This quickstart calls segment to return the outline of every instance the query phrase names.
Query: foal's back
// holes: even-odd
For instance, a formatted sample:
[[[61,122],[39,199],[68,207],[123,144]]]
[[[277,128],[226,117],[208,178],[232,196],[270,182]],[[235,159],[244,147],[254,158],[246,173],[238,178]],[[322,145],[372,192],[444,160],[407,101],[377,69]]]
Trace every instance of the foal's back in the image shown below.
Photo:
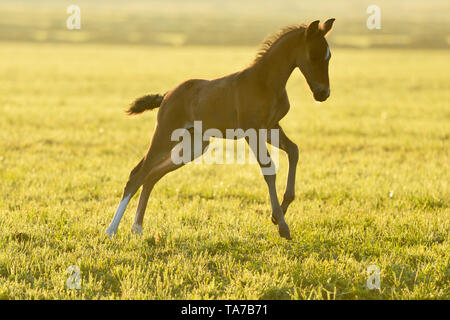
[[[184,123],[179,127],[185,127],[195,121],[202,121],[203,129],[214,128],[225,131],[226,128],[234,128],[237,124],[236,110],[237,88],[236,82],[238,73],[234,73],[227,76],[211,80],[197,79],[191,79],[184,82],[168,93],[158,113],[158,123],[166,122],[168,118],[172,120],[172,124],[179,123],[182,118]]]

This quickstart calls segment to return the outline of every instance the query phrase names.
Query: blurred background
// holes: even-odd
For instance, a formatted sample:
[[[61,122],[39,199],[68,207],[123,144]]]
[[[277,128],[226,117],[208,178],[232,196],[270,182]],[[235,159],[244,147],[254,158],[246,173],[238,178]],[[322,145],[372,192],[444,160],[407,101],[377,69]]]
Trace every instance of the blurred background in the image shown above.
[[[168,0],[101,0],[91,1],[83,0],[73,1],[51,0],[34,1],[30,0],[2,0],[0,6],[0,41],[65,42],[90,43],[114,43],[144,45],[254,45],[260,42],[264,36],[288,24],[305,23],[317,19],[323,20],[330,17],[335,17],[339,26],[339,35],[331,39],[334,47],[354,47],[358,48],[379,47],[424,48],[448,48],[450,40],[449,32],[450,28],[450,2],[446,0],[348,0],[344,1],[326,0],[315,1],[283,0],[274,1],[260,0]],[[71,3],[81,6],[82,24],[81,29],[76,32],[68,32],[65,27],[67,16],[66,9]],[[382,29],[370,31],[366,27],[366,8],[373,3],[382,9]]]
[[[0,299],[190,299],[450,299],[450,187],[450,107],[449,0],[190,0],[0,0]],[[130,232],[138,199],[134,196],[121,223],[117,239],[108,242],[104,234],[119,201],[128,175],[148,148],[158,112],[148,112],[138,117],[125,117],[123,110],[136,98],[148,93],[163,93],[190,78],[212,79],[241,70],[251,63],[263,38],[287,25],[331,18],[336,18],[334,29],[327,38],[333,55],[330,64],[331,97],[324,104],[316,104],[302,75],[296,70],[286,85],[292,107],[281,123],[285,132],[300,148],[295,200],[290,207],[287,218],[294,241],[281,241],[271,221],[267,189],[257,165],[188,165],[164,177],[155,187],[147,207],[142,238],[132,237]],[[79,265],[83,279],[83,291],[65,290],[66,268]],[[381,290],[369,290],[366,286],[368,265],[378,265],[382,271]],[[73,4],[81,8],[81,30],[67,30],[68,7]],[[287,176],[287,157],[281,152],[276,188],[281,199]],[[377,5],[381,10],[381,29],[367,29],[368,6]]]

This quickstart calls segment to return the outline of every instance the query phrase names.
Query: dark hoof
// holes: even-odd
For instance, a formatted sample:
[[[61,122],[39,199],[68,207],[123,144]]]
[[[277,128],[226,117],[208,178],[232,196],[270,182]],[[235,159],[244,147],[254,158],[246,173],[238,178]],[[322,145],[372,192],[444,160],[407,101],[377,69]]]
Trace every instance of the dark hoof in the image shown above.
[[[285,222],[283,223],[278,224],[279,228],[279,232],[280,236],[288,240],[291,240],[292,238],[290,234],[290,231],[288,226]]]
[[[278,223],[275,217],[273,216],[271,216],[271,220],[273,224],[277,225]]]

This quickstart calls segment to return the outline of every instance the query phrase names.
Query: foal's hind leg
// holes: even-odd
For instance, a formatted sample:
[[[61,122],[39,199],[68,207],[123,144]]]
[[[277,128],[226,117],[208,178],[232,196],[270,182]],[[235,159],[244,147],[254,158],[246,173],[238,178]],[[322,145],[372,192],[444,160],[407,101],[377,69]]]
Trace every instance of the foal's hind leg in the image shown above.
[[[122,199],[110,224],[106,232],[110,237],[116,233],[117,233],[118,226],[127,206],[132,196],[131,194],[125,194],[125,191],[122,198]],[[142,168],[143,163],[145,159],[142,159],[131,172],[129,177],[129,181],[133,179],[139,173]]]
[[[152,190],[155,184],[166,174],[182,166],[183,165],[175,165],[172,161],[170,155],[167,157],[152,169],[148,177],[146,182],[144,183],[142,191],[139,200],[138,206],[136,211],[135,220],[133,225],[131,231],[136,234],[143,234],[143,220],[148,201]]]
[[[146,209],[149,197],[152,190],[154,186],[154,183],[149,182],[151,183],[145,183],[141,192],[137,209],[134,223],[131,230],[132,232],[133,233],[141,235],[143,232],[143,226],[142,228],[144,214]]]
[[[175,143],[166,138],[171,136],[159,131],[157,126],[150,148],[147,154],[131,172],[127,183],[124,189],[122,199],[119,205],[111,223],[106,232],[110,237],[116,233],[121,219],[130,200],[141,186],[143,185],[146,180],[148,175],[153,167],[165,157],[170,151],[174,144]]]
[[[151,192],[155,184],[163,177],[168,173],[182,167],[185,163],[178,164],[174,164],[172,160],[172,152],[178,152],[175,147],[168,156],[152,169],[143,187],[139,201],[138,207],[136,212],[134,224],[133,225],[131,231],[136,234],[143,234],[143,221],[146,208]],[[206,151],[210,141],[202,141],[201,153],[195,154],[192,148],[190,158],[192,162],[192,160],[200,156]],[[191,135],[191,147],[194,142],[193,140],[194,136],[192,130],[189,130]]]

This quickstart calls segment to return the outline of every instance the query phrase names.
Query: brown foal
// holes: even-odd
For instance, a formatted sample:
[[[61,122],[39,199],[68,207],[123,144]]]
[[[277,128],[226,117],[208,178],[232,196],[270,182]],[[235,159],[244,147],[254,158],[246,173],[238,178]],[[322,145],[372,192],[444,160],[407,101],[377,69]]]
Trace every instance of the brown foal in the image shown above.
[[[128,111],[129,114],[136,114],[159,107],[156,126],[148,152],[131,172],[123,193],[122,199],[107,232],[110,237],[117,232],[119,223],[132,196],[143,186],[132,231],[141,235],[144,214],[150,194],[155,184],[166,174],[182,166],[173,162],[171,156],[177,143],[170,138],[174,130],[181,128],[192,130],[194,121],[202,121],[203,129],[215,128],[224,134],[227,129],[279,129],[279,147],[288,154],[289,168],[286,189],[281,206],[278,199],[275,184],[276,174],[263,174],[268,187],[272,210],[272,220],[278,227],[280,236],[291,240],[290,231],[284,217],[290,203],[294,200],[296,168],[299,156],[297,145],[287,137],[278,123],[289,111],[290,106],[286,90],[286,83],[294,69],[298,67],[305,77],[316,101],[325,101],[330,95],[328,68],[331,53],[325,37],[331,29],[335,19],[330,19],[322,24],[317,21],[312,22],[307,26],[299,25],[286,28],[263,42],[261,49],[252,65],[243,70],[218,79],[211,80],[191,79],[163,95],[146,95],[134,101]],[[191,154],[190,160],[201,155],[210,142],[203,142],[202,152]],[[261,152],[257,152],[250,145],[262,169],[265,165],[260,159]],[[268,155],[266,143],[258,143],[259,147]]]

